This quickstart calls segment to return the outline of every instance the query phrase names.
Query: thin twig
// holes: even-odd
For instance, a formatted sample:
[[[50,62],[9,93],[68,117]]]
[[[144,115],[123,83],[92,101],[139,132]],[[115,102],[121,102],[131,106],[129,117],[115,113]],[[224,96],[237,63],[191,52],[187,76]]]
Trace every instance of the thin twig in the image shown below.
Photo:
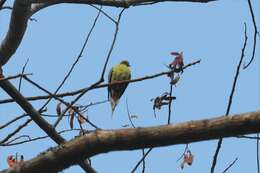
[[[115,44],[119,29],[119,26],[122,14],[124,10],[124,8],[119,14],[118,21],[117,19],[116,27],[112,43],[109,50],[105,63],[103,67],[103,68],[99,81],[96,82],[87,88],[86,88],[71,102],[71,106],[72,106],[82,97],[90,90],[96,87],[101,83],[104,81],[104,74],[106,70],[107,64],[109,60]],[[66,108],[64,111],[56,121],[53,125],[54,127],[58,127],[57,126],[62,119],[64,114],[68,111],[69,108]]]
[[[145,159],[143,159],[142,164],[142,173],[145,173]],[[143,158],[145,154],[145,150],[143,149],[142,149],[142,156]]]
[[[45,117],[49,117],[56,118],[60,115],[54,114],[41,114],[41,116]],[[66,115],[63,116],[69,117],[71,115],[68,114]]]
[[[108,14],[103,10],[95,6],[96,5],[89,4],[90,6],[98,10],[100,10],[100,12],[114,23],[116,24],[117,23],[116,20],[115,20]]]
[[[172,99],[169,100],[168,109],[168,122],[166,123],[170,124],[171,118],[171,109],[172,103]],[[172,94],[173,86],[174,85],[170,84],[170,98],[172,98]]]
[[[256,42],[257,34],[258,32],[256,23],[254,14],[251,2],[251,0],[248,0],[248,2],[249,8],[253,23],[254,28],[254,32],[253,45],[253,49],[251,58],[249,62],[247,63],[249,64],[244,65],[243,69],[246,69],[251,64],[255,57],[256,46]]]
[[[254,139],[252,140],[260,139],[259,137],[255,137],[243,135],[238,135],[240,136],[236,136],[236,138],[240,138],[249,139]]]
[[[22,73],[21,74],[23,75],[26,67],[29,61],[29,59],[27,59],[25,64],[24,65],[22,69]],[[19,80],[18,91],[21,91],[22,77],[23,79],[22,75]]]
[[[90,107],[105,103],[109,101],[110,100],[104,100],[102,101],[92,102],[87,105],[83,106],[79,106],[81,110],[81,112],[84,112],[85,111]]]
[[[91,28],[87,35],[83,45],[76,59],[72,65],[70,69],[67,74],[66,74],[64,78],[54,93],[55,96],[64,84],[71,74],[73,70],[79,61],[82,56],[83,53],[85,49],[92,32],[95,27],[97,21],[100,15],[100,14],[102,7],[102,6],[98,9],[100,9],[96,17],[95,18]],[[45,103],[43,107],[47,106],[47,104],[51,101],[52,97],[50,97],[46,103]]]
[[[0,7],[1,9],[7,0],[1,0],[0,3]]]
[[[227,105],[226,114],[224,115],[228,116],[230,111],[233,99],[233,95],[234,95],[237,82],[240,70],[240,68],[244,58],[244,54],[247,43],[247,35],[246,31],[247,31],[246,23],[245,22],[245,27],[244,36],[245,38],[243,47],[241,53],[241,55],[239,63],[238,63],[235,75],[232,85],[232,87],[228,102],[228,107]],[[211,169],[211,173],[214,173],[215,167],[217,162],[217,158],[220,150],[223,139],[224,138],[220,138],[218,141],[218,144],[214,155],[213,158]]]
[[[80,89],[75,91],[62,93],[58,94],[52,94],[58,97],[74,96],[87,91],[102,88],[119,84],[128,83],[134,83],[152,79],[163,76],[167,75],[173,72],[174,71],[164,71],[166,72],[162,72],[151,75],[149,75],[142,77],[130,80],[119,81],[111,83],[107,83],[98,85],[97,86],[95,82],[95,85],[89,86],[85,88]],[[25,98],[29,101],[41,100],[44,99],[48,99],[52,96],[48,95],[44,95],[42,96],[27,97]],[[201,62],[201,60],[198,60],[191,63],[190,63],[183,67],[183,70],[189,67],[197,64]],[[14,102],[14,100],[12,99],[6,99],[4,100],[0,100],[0,104],[2,104]]]
[[[32,120],[30,119],[28,119],[25,123],[21,125],[17,128],[11,133],[4,138],[4,139],[0,141],[0,146],[7,141],[16,134],[22,129],[28,125]]]
[[[30,136],[28,140],[19,141],[17,142],[13,142],[16,141],[18,139],[20,138],[18,137],[3,144],[1,145],[4,146],[11,146],[18,145],[31,142],[43,139],[49,138],[49,136],[47,135],[43,136],[32,138]],[[60,134],[73,131],[80,131],[80,129],[66,129],[68,130],[63,130],[57,133]],[[22,135],[25,136],[29,136],[27,135]]]
[[[2,6],[4,7],[0,7],[0,10],[12,10],[13,8],[9,6]]]
[[[141,158],[141,160],[137,163],[132,172],[133,172],[137,169],[140,164],[145,158],[152,150],[154,148],[150,148],[143,156],[143,158]],[[199,60],[192,63],[188,64],[187,65],[183,67],[183,70],[198,63],[200,63],[201,60]],[[168,116],[168,120],[167,124],[170,124],[171,110],[171,106],[169,106],[168,109],[169,114]],[[174,70],[169,72],[166,72],[167,76],[169,74],[171,74],[176,71],[173,71],[176,69],[172,69]],[[170,90],[171,94],[172,92],[172,84]],[[172,98],[172,93],[171,96]],[[143,80],[142,78],[141,80]]]
[[[225,173],[235,164],[238,159],[237,157],[230,165],[229,163],[229,166],[222,172]]]
[[[136,170],[146,157],[152,150],[154,148],[149,148],[149,149],[143,156],[132,170],[131,173],[135,173]]]
[[[188,144],[186,144],[183,154],[178,158],[176,162],[180,161],[184,156],[186,152],[188,149]]]
[[[22,138],[27,138],[27,140],[31,140],[30,136],[28,135],[23,135],[19,136],[11,140],[10,140],[4,144],[2,145],[5,146],[3,145],[11,143]]]
[[[31,73],[27,73],[25,74],[19,74],[12,76],[4,77],[0,77],[0,83],[2,81],[14,79],[21,77],[23,77],[28,76],[33,74]]]
[[[31,80],[27,77],[24,77],[24,79],[41,90],[47,93],[53,97],[54,98],[58,100],[62,103],[66,105],[68,109],[69,108],[72,109],[78,114],[80,114],[80,112],[75,108],[68,103],[58,97],[57,97],[47,90],[42,87],[38,84]],[[86,122],[87,122],[92,126],[95,128],[98,128],[96,125],[87,119],[86,118]]]
[[[132,127],[135,128],[135,126],[131,118],[131,115],[129,111],[128,100],[126,98],[126,104],[128,116],[129,122],[130,122]]]
[[[257,133],[257,137],[256,141],[258,142],[256,142],[257,148],[257,153],[256,151],[257,157],[257,173],[260,173],[259,162],[259,133]]]
[[[126,98],[126,104],[127,108],[128,118],[130,122],[132,127],[135,128],[135,126],[133,122],[132,123],[131,115],[129,109],[128,102]],[[145,173],[145,159],[144,157],[145,155],[145,151],[146,150],[142,149],[142,156],[143,157],[141,158],[144,158],[144,159],[143,159],[142,160],[142,173]]]
[[[101,74],[100,81],[102,81],[103,83],[104,79],[104,76],[108,62],[111,56],[112,52],[114,48],[114,47],[117,37],[118,34],[120,21],[123,13],[125,9],[122,9],[120,13],[119,14],[118,19],[116,23],[116,27],[112,43],[109,50],[105,63],[103,67],[102,73]]]
[[[19,120],[29,115],[25,114],[21,114],[23,115],[18,116],[6,123],[0,126],[0,129],[2,129],[6,127]]]

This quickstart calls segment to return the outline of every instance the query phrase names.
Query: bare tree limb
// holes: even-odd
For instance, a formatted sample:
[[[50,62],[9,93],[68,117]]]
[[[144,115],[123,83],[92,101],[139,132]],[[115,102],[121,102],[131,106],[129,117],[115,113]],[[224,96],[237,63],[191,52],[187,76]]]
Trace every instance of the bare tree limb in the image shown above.
[[[32,15],[40,10],[50,6],[65,3],[85,4],[99,5],[115,7],[129,8],[131,6],[144,5],[148,5],[152,3],[167,2],[183,2],[202,3],[207,3],[216,1],[218,0],[126,0],[122,1],[108,0],[31,0],[32,4],[33,2],[31,9],[31,15]]]
[[[231,91],[230,94],[228,101],[228,103],[225,115],[228,116],[230,111],[233,99],[233,98],[235,91],[237,82],[239,75],[242,62],[243,62],[245,50],[247,43],[247,31],[246,24],[245,22],[245,27],[244,36],[245,38],[242,50],[241,49],[241,54],[239,62],[237,66],[234,78],[232,85]],[[222,143],[223,139],[221,137],[218,141],[217,147],[214,154],[211,169],[211,173],[215,173],[214,172],[217,161],[218,155],[221,148]]]
[[[26,73],[28,74],[23,73],[22,74],[18,74],[13,76],[3,77],[4,76],[1,77],[0,75],[0,81],[9,80],[19,78],[21,78],[28,75],[32,75],[32,73]]]
[[[126,83],[131,83],[140,82],[145,80],[149,80],[155,78],[167,75],[173,72],[171,71],[164,71],[166,72],[162,72],[151,75],[149,75],[130,80],[121,81],[110,83],[101,84],[93,87],[88,87],[77,90],[74,91],[57,94],[56,95],[57,97],[61,97],[72,96],[77,95],[85,91],[86,90],[91,90],[95,89],[102,88],[114,85]],[[38,100],[47,99],[51,97],[50,95],[43,95],[41,96],[27,97],[25,98],[29,101],[33,101]],[[185,69],[192,66],[197,64],[201,62],[201,60],[198,60],[191,63],[190,63],[183,67],[183,69]],[[16,101],[12,99],[6,99],[4,100],[0,100],[0,104],[9,103]]]
[[[21,91],[22,81],[22,75],[19,80],[18,91],[20,92]],[[21,74],[23,75],[25,71],[25,69],[29,61],[29,59],[27,59],[25,64],[24,65],[22,69],[22,73]]]
[[[27,135],[23,135],[21,136],[20,136],[11,140],[10,140],[5,143],[1,144],[1,146],[11,146],[18,145],[31,142],[44,139],[49,138],[49,136],[48,135],[37,137],[32,138]],[[79,131],[82,129],[66,129],[68,130],[63,130],[57,133],[60,134],[73,131]],[[25,136],[29,139],[26,140],[18,141],[16,141],[22,137]]]
[[[222,172],[225,173],[235,164],[238,159],[237,157],[230,165],[229,163],[229,166]]]
[[[256,155],[257,160],[256,158],[257,164],[257,173],[260,173],[260,169],[259,166],[260,168],[259,163],[259,133],[257,133],[257,137],[256,142],[257,140],[256,145],[257,145],[256,149],[256,153],[257,157]]]
[[[34,109],[33,107],[21,94],[9,81],[1,81],[0,83],[0,87],[14,99],[16,100],[16,101],[19,105],[31,118],[44,132],[54,140],[57,144],[61,144],[65,142],[66,142],[64,138],[59,135],[56,131],[46,120],[41,117],[39,112]],[[83,161],[79,161],[81,167],[87,172],[91,173],[95,173],[95,171],[88,163]]]
[[[97,130],[86,134],[48,151],[34,158],[15,168],[2,171],[0,173],[29,173],[33,172],[42,173],[59,171],[72,165],[83,159],[91,157],[98,154],[105,153],[113,151],[132,150],[153,147],[157,147],[180,144],[216,139],[241,135],[260,132],[260,111],[240,114],[229,116],[224,116],[216,118],[207,119],[176,124],[142,128],[133,128],[114,130]]]
[[[94,30],[95,27],[98,19],[99,18],[102,7],[102,5],[99,9],[99,10],[96,17],[95,18],[90,30],[89,31],[86,37],[82,47],[74,62],[69,70],[58,87],[55,91],[53,95],[56,95],[61,88],[65,83],[73,71],[75,67],[81,58],[86,47],[93,30]],[[50,97],[43,106],[43,108],[46,107],[53,97]]]
[[[4,7],[3,6],[6,1],[7,0],[1,0],[0,3],[0,8]]]
[[[143,157],[140,159],[132,170],[131,173],[135,173],[136,170],[141,163],[145,161],[145,159],[148,155],[153,149],[154,148],[149,148],[147,152],[145,154],[144,152],[144,148],[143,151]]]
[[[250,61],[246,64],[244,65],[243,69],[246,69],[253,61],[255,57],[256,46],[256,42],[257,34],[258,32],[256,23],[254,14],[251,2],[251,0],[248,0],[248,4],[250,12],[251,15],[254,28],[254,32],[253,43],[253,48],[252,55]]]
[[[29,116],[27,114],[23,114],[19,116],[18,116],[13,119],[2,125],[0,125],[0,129],[2,129],[17,121],[23,118]]]
[[[50,92],[44,88],[42,87],[38,84],[27,77],[25,75],[24,79],[30,83],[35,86],[39,89],[47,93],[51,96],[57,100],[58,100],[62,103],[67,106],[67,108],[73,109],[76,113],[80,115],[81,114],[76,108],[72,106],[68,103],[58,97],[57,97]],[[99,128],[96,125],[89,120],[87,119],[84,120],[92,126],[92,127],[97,128]],[[44,104],[44,106],[42,108],[46,106]],[[83,114],[82,116],[84,117]]]
[[[3,41],[1,42],[0,47],[0,67],[6,64],[13,54],[14,54],[21,42],[27,26],[28,16],[30,12],[30,8],[31,4],[29,0],[15,0],[13,7],[12,12],[11,18],[8,31]]]
[[[4,138],[4,139],[0,141],[0,146],[7,141],[16,134],[22,129],[28,125],[31,121],[31,119],[28,119],[25,123],[21,125],[17,128],[11,133]]]
[[[256,136],[257,137],[243,135],[235,136],[238,138],[249,139],[254,139],[252,140],[259,139],[260,141],[260,138]]]
[[[116,42],[119,29],[119,26],[122,15],[124,11],[124,9],[119,13],[115,28],[114,36],[110,47],[104,64],[101,75],[100,74],[100,79],[96,82],[83,90],[71,103],[71,106],[73,106],[79,99],[85,95],[88,91],[93,89],[100,85],[104,80],[104,76],[108,62],[111,56],[115,43]],[[60,115],[56,121],[53,126],[56,127],[62,119],[64,114],[68,111],[68,109],[67,107],[61,115]]]

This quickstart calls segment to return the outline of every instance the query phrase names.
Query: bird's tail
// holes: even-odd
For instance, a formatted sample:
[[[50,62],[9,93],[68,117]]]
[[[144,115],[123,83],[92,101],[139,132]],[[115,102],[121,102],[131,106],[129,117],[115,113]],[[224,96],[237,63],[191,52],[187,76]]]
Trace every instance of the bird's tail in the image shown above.
[[[117,94],[113,93],[110,98],[111,108],[112,108],[112,112],[111,116],[113,117],[113,114],[117,105],[119,101],[119,96]]]

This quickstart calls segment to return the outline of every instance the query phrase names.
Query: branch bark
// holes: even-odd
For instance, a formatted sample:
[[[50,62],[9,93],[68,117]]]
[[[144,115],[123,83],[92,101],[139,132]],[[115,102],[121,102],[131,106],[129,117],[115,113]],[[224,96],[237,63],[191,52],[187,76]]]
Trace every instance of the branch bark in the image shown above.
[[[152,4],[162,2],[183,2],[202,3],[207,3],[215,1],[218,1],[216,0],[126,0],[122,1],[108,0],[31,0],[32,4],[33,2],[32,7],[31,14],[33,14],[44,8],[54,5],[64,3],[84,4],[88,4],[99,5],[115,7],[129,8],[131,6],[143,5],[148,4]]]
[[[167,125],[143,128],[111,130],[97,130],[76,138],[60,146],[50,150],[30,160],[19,166],[2,171],[0,173],[25,173],[38,172],[36,173],[56,172],[75,164],[81,160],[91,157],[98,154],[114,151],[131,150],[153,147],[158,147],[202,141],[234,136],[260,132],[260,111],[252,112],[234,115],[229,117],[225,116],[214,118],[188,122],[172,125]]]
[[[30,13],[30,10],[31,4],[29,0],[15,0],[13,7],[11,18],[8,31],[3,41],[1,42],[0,47],[0,67],[6,64],[12,55],[14,54],[21,42],[27,26],[28,17]]]
[[[80,94],[86,90],[90,90],[102,88],[119,84],[128,83],[133,83],[151,79],[170,74],[174,71],[168,71],[157,73],[152,75],[148,75],[146,76],[133,79],[129,80],[119,81],[117,82],[100,84],[91,88],[89,86],[81,89],[69,92],[61,93],[54,95],[57,97],[61,97],[72,96]],[[26,100],[31,101],[33,101],[47,99],[54,97],[49,94],[47,95],[40,96],[26,97]],[[187,68],[197,64],[201,62],[201,60],[197,60],[184,66],[183,69],[183,70]],[[0,104],[15,102],[15,100],[11,98],[12,99],[8,99],[0,100]],[[175,71],[176,72],[179,70]]]
[[[59,135],[53,126],[49,124],[46,120],[41,117],[40,113],[36,110],[34,108],[21,94],[8,80],[3,80],[5,81],[0,81],[0,87],[16,101],[19,105],[31,118],[44,132],[58,144],[62,144],[66,142],[66,141],[63,137]],[[79,162],[78,162],[82,169],[89,173],[95,173],[95,170],[85,161],[79,160]]]

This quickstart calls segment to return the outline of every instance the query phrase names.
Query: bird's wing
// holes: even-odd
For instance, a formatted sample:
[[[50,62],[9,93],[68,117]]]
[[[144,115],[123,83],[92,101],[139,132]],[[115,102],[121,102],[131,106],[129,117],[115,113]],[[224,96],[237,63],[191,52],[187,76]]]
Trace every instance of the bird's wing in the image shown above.
[[[128,85],[128,83],[123,83],[125,84],[121,84],[117,86],[117,88],[119,91],[118,90],[119,93],[120,98],[121,97],[125,91]],[[128,70],[124,72],[124,75],[123,75],[121,80],[130,80],[131,78],[131,71],[129,70],[128,72]]]
[[[109,72],[108,78],[108,82],[110,85],[111,82],[113,70],[113,68],[111,68],[111,70]],[[108,100],[110,97],[111,87],[109,86],[108,87]]]

